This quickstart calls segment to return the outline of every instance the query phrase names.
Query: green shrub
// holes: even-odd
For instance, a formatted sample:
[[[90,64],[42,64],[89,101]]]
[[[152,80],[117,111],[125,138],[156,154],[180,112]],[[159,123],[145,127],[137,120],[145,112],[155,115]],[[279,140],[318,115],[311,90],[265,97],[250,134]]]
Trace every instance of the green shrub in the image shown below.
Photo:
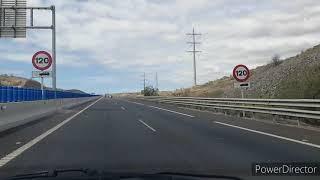
[[[159,93],[157,92],[160,91],[152,86],[148,86],[143,90],[141,91],[141,95],[142,94],[145,96],[158,96]]]
[[[316,99],[320,98],[320,66],[314,66],[316,67],[312,67],[308,68],[308,71],[305,71],[300,74],[295,75],[291,77],[287,80],[281,82],[279,88],[278,86],[277,92],[278,92],[276,96],[278,98],[301,98],[312,99]]]

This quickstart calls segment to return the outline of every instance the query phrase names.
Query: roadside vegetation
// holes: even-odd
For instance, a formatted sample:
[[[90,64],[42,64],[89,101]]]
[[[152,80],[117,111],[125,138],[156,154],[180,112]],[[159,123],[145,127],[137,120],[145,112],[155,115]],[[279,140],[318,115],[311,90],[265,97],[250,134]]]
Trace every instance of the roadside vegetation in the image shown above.
[[[145,96],[158,96],[159,94],[159,90],[155,88],[152,86],[148,86],[146,87],[145,88],[145,89],[141,91],[141,94]]]
[[[318,45],[306,50],[295,56],[284,59],[282,59],[277,54],[271,57],[269,63],[251,70],[251,76],[249,80],[251,83],[251,88],[247,89],[245,93],[245,98],[295,98],[320,99],[320,45]],[[226,98],[241,98],[241,91],[233,87],[235,82],[236,82],[232,76],[226,76],[219,79],[194,87],[182,89],[178,89],[170,93],[171,96],[188,96],[203,97]]]

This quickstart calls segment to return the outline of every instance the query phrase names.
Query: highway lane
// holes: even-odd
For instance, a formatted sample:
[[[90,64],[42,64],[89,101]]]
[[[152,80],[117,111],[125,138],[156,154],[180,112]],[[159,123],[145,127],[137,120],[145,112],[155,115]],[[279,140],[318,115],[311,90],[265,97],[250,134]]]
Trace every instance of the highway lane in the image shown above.
[[[220,114],[214,113],[210,111],[202,111],[194,109],[185,108],[173,105],[166,104],[162,103],[158,103],[150,101],[146,101],[135,99],[134,100],[130,99],[126,99],[125,101],[133,103],[139,105],[147,106],[149,107],[156,106],[161,108],[165,108],[183,113],[190,113],[200,119],[209,121],[210,122],[231,125],[236,125],[236,126],[249,128],[263,132],[271,133],[272,134],[290,138],[304,142],[311,143],[318,145],[320,144],[320,140],[319,135],[320,129],[312,130],[303,128],[299,128],[295,126],[290,126],[283,124],[274,124],[272,119],[268,121],[256,121],[258,120],[240,118],[233,116],[227,116]]]
[[[151,172],[158,171],[201,172],[242,176],[247,178],[251,172],[251,163],[255,162],[282,161],[320,161],[320,152],[318,148],[296,143],[214,123],[213,120],[222,120],[220,116],[213,116],[209,119],[203,117],[192,111],[173,109],[164,105],[159,106],[155,105],[148,106],[141,102],[135,103],[129,102],[125,99],[102,99],[56,130],[0,168],[0,174],[10,174],[57,168],[70,168],[78,167],[103,169],[109,171]]]
[[[62,109],[55,113],[49,116],[47,116],[18,127],[10,129],[6,131],[2,131],[0,134],[0,158],[13,151],[19,147],[24,145],[25,144],[56,125],[71,116],[78,112],[93,102],[94,101],[89,101],[91,102],[88,102],[72,108],[66,108]]]

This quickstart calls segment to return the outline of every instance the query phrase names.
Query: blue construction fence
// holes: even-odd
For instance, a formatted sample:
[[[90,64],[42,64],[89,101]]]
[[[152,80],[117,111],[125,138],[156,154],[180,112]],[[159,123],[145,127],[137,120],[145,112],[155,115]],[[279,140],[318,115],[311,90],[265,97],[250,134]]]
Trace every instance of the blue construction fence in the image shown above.
[[[24,88],[5,86],[0,86],[0,103],[15,102],[27,101],[31,101],[42,100],[42,93],[41,89],[29,88]],[[72,98],[89,97],[96,96],[96,95],[77,93],[62,91],[57,91],[57,99],[66,98]],[[55,92],[52,90],[44,90],[44,100],[54,99],[55,97]]]

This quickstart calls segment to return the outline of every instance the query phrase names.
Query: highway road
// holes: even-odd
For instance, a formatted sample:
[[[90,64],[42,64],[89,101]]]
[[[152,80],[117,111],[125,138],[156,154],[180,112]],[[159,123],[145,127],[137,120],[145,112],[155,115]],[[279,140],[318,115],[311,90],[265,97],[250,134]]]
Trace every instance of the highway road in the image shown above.
[[[114,172],[156,172],[160,171],[181,172],[194,172],[240,176],[246,179],[254,179],[258,177],[251,177],[251,165],[255,162],[320,162],[320,132],[293,127],[282,126],[250,120],[240,119],[194,110],[178,108],[173,106],[126,98],[102,98],[97,101],[88,103],[73,109],[64,110],[54,115],[24,126],[0,134],[0,175],[5,176],[21,173],[59,168],[91,168]]]

